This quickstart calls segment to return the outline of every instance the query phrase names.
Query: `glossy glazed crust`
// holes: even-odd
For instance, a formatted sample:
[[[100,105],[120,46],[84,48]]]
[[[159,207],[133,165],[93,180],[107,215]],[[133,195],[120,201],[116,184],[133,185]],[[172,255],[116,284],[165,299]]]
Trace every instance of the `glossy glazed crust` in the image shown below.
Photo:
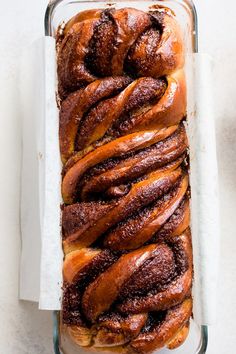
[[[112,137],[117,137],[144,130],[151,130],[176,125],[182,120],[186,112],[186,90],[184,74],[181,69],[165,79],[141,78],[133,81],[129,78],[125,77],[112,77],[96,80],[84,88],[74,92],[67,97],[62,103],[60,115],[60,147],[62,159],[65,162],[71,157],[75,150],[83,150],[95,142],[107,136]]]
[[[64,202],[62,209],[62,225],[63,247],[65,256],[63,268],[64,285],[61,318],[61,329],[77,344],[88,350],[105,351],[124,353],[148,353],[163,347],[173,349],[181,345],[187,337],[192,309],[191,293],[193,272],[191,233],[189,227],[190,214],[189,209],[188,144],[184,122],[186,114],[186,91],[183,64],[184,51],[180,30],[173,15],[162,9],[147,13],[131,8],[122,9],[90,10],[78,13],[57,34],[59,93],[61,101],[59,130],[61,157],[64,165],[62,173],[62,195]]]
[[[58,67],[59,89],[60,95],[64,96],[71,92],[92,82],[100,77],[115,76],[127,74],[132,74],[137,77],[150,77],[157,78],[168,75],[172,73],[183,66],[184,57],[183,43],[179,27],[174,17],[166,11],[160,10],[148,13],[131,8],[124,8],[117,10],[112,9],[100,10],[93,10],[85,11],[77,15],[67,23],[63,32],[58,38],[59,47],[58,58]]]

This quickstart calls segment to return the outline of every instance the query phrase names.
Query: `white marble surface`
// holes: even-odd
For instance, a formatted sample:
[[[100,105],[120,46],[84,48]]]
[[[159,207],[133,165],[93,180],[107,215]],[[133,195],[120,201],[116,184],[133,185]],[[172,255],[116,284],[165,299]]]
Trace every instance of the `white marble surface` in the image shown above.
[[[0,42],[0,162],[1,169],[0,178],[0,216],[1,251],[0,262],[0,353],[9,354],[52,354],[52,322],[50,313],[38,311],[34,303],[18,302],[18,269],[20,249],[19,218],[19,195],[21,147],[20,134],[19,110],[16,104],[19,94],[16,84],[17,76],[17,63],[21,49],[43,34],[43,25],[44,11],[48,0],[14,0],[8,1],[0,0],[1,8],[0,17],[1,21]],[[236,94],[236,66],[235,62],[236,50],[236,27],[235,16],[236,4],[234,0],[229,0],[225,3],[219,0],[195,0],[199,15],[199,40],[200,50],[209,52],[215,59],[214,70],[216,79],[214,88],[220,180],[221,204],[221,222],[222,240],[220,272],[220,283],[217,316],[218,320],[216,324],[210,327],[208,354],[230,354],[235,352],[236,341],[235,330],[236,304],[236,264],[235,260],[236,246],[235,232],[233,228],[236,206]],[[34,246],[32,234],[32,247]]]

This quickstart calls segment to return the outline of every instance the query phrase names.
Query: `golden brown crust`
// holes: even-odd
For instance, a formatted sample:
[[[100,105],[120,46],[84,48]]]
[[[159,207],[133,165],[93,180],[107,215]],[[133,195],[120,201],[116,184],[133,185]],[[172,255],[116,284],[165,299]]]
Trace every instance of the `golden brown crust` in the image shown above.
[[[124,135],[142,130],[152,130],[170,126],[177,124],[182,120],[186,113],[186,91],[184,75],[182,71],[178,71],[171,76],[167,76],[166,81],[162,79],[141,78],[132,82],[130,78],[124,77],[112,77],[94,81],[85,88],[75,92],[68,96],[62,103],[60,114],[60,147],[63,162],[66,162],[71,155],[76,151],[83,150],[106,136],[113,137]]]
[[[189,333],[189,329],[190,325],[188,321],[177,333],[170,341],[167,345],[168,349],[170,349],[172,350],[177,348],[183,344],[187,337]]]
[[[183,42],[180,30],[175,18],[166,11],[157,11],[149,13],[130,8],[125,8],[117,10],[111,9],[85,11],[77,15],[66,24],[63,34],[59,37],[58,68],[59,85],[61,96],[93,81],[100,77],[122,75],[130,71],[137,77],[148,76],[156,78],[169,74],[182,67],[184,62],[183,55]]]
[[[80,124],[82,119],[86,113],[97,103],[113,95],[118,93],[121,89],[126,87],[131,81],[129,78],[123,77],[116,77],[114,78],[108,78],[101,80],[97,80],[93,82],[84,89],[82,89],[71,94],[67,99],[62,102],[60,113],[60,128],[59,132],[60,136],[60,144],[61,154],[64,162],[73,154],[76,149],[76,139]]]
[[[151,257],[153,251],[154,253],[155,246],[151,245],[144,249],[140,249],[129,254],[123,256],[111,267],[105,272],[100,275],[86,290],[83,296],[82,304],[84,313],[85,313],[87,318],[91,321],[94,322],[100,314],[108,310],[111,306],[118,296],[122,287],[127,281],[130,277],[140,266],[140,264],[144,263],[147,259]]]
[[[75,251],[70,253],[65,259],[64,263],[63,264],[63,276],[64,280],[68,283],[72,283],[77,274],[82,270],[84,266],[85,266],[93,260],[101,251],[92,249],[84,248],[84,249]]]
[[[63,326],[62,328],[63,332],[68,334],[74,342],[81,346],[89,351],[96,351],[122,353],[126,354],[143,353],[150,353],[165,346],[170,349],[177,349],[186,339],[189,332],[189,319],[192,313],[192,299],[186,299],[183,303],[169,310],[166,315],[165,321],[153,328],[153,330],[148,333],[140,333],[140,327],[146,319],[144,314],[137,315],[132,318],[119,323],[119,330],[113,332],[110,327],[106,328],[99,327],[90,329],[86,327],[78,326]],[[130,333],[132,319],[134,320],[135,326]],[[132,340],[132,335],[137,337]],[[136,336],[137,332],[140,334]]]
[[[62,194],[65,204],[71,204],[76,201],[77,196],[76,196],[78,184],[83,175],[90,169],[96,165],[112,158],[117,158],[127,154],[142,150],[151,146],[163,140],[169,136],[177,129],[176,125],[168,128],[164,128],[160,130],[141,131],[141,132],[131,134],[114,140],[109,143],[99,147],[76,162],[66,173],[63,179],[62,186]],[[186,141],[181,131],[179,134],[182,141],[183,149],[183,153],[186,146]]]
[[[134,354],[145,354],[164,347],[175,349],[187,338],[192,310],[191,292],[193,273],[192,246],[190,228],[188,157],[188,141],[183,121],[186,115],[186,88],[184,72],[184,52],[182,36],[173,14],[162,8],[148,13],[130,8],[123,9],[87,10],[76,15],[59,31],[57,37],[59,93],[61,101],[59,134],[61,157],[64,165],[62,173],[62,233],[64,254],[63,277],[64,281],[61,320],[61,330],[75,343],[90,351],[95,351]]]
[[[142,245],[150,240],[155,233],[159,231],[162,225],[164,225],[178,207],[182,200],[187,190],[188,186],[188,176],[185,176],[181,181],[175,193],[171,199],[163,202],[161,205],[157,204],[152,210],[150,214],[145,218],[145,221],[141,220],[138,222],[132,224],[132,219],[128,222],[124,223],[121,227],[114,229],[107,235],[104,241],[104,246],[114,250],[131,249],[135,249],[142,246]]]
[[[172,239],[172,244],[174,244],[176,248],[176,253],[181,255],[182,258],[181,261],[186,260],[188,264],[185,270],[183,272],[184,267],[181,264],[180,267],[181,268],[178,277],[174,278],[173,282],[171,282],[160,292],[148,294],[144,296],[139,296],[139,298],[134,301],[131,299],[126,300],[122,303],[118,305],[119,310],[124,313],[133,313],[131,314],[139,313],[140,310],[144,312],[165,310],[174,306],[182,302],[185,298],[189,296],[191,291],[193,271],[192,256],[192,248],[189,230],[187,230],[183,235],[177,236]]]
[[[170,76],[167,76],[167,88],[164,94],[156,105],[155,105],[149,110],[143,114],[137,117],[135,123],[127,124],[125,131],[129,132],[134,131],[145,129],[155,129],[173,125],[181,123],[180,122],[186,114],[186,87],[184,74],[181,69]]]
[[[132,186],[130,192],[115,203],[111,205],[111,208],[101,217],[99,216],[93,224],[86,224],[85,228],[80,228],[71,234],[68,234],[64,242],[65,252],[68,246],[71,251],[74,247],[81,248],[89,246],[96,241],[98,237],[107,231],[116,224],[124,220],[128,217],[139,211],[139,209],[143,208],[154,202],[172,188],[181,176],[181,169],[169,173],[168,172],[154,175],[154,174],[149,178],[139,182]]]
[[[164,10],[162,11],[157,11],[151,12],[154,19],[154,23],[159,26],[161,32],[159,37],[155,28],[149,28],[147,32],[142,33],[142,38],[139,38],[137,42],[130,51],[127,59],[129,65],[133,67],[138,76],[144,76],[159,77],[164,75],[168,75],[174,71],[182,67],[184,63],[184,59],[183,55],[184,51],[182,37],[180,29],[174,17]]]
[[[192,299],[186,299],[183,303],[173,308],[168,311],[164,322],[159,326],[155,329],[147,334],[141,334],[135,339],[130,343],[131,348],[136,352],[141,353],[149,353],[164,346],[175,336],[181,326],[182,327],[188,320],[192,313]]]

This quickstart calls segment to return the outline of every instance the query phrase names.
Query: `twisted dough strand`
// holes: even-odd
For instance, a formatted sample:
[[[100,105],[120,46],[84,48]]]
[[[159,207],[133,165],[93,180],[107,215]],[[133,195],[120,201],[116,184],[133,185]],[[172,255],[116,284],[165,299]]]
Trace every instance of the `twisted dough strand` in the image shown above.
[[[180,122],[185,114],[186,106],[186,91],[183,71],[179,71],[171,76],[167,77],[166,81],[162,79],[141,78],[130,83],[130,78],[124,77],[115,77],[97,80],[88,85],[85,89],[81,89],[69,95],[67,99],[63,101],[60,114],[60,146],[62,157],[64,162],[76,151],[84,149],[93,143],[103,138],[106,134],[110,137],[114,137],[146,129],[158,129],[177,124]]]
[[[92,10],[83,12],[76,16],[66,25],[62,38],[59,39],[60,44],[58,58],[58,68],[59,86],[61,97],[67,93],[75,90],[82,86],[92,82],[99,77],[123,75],[125,72],[134,71],[134,74],[139,77],[146,76],[157,78],[161,76],[168,75],[183,66],[183,44],[179,27],[174,18],[167,11],[158,11],[151,13],[146,13],[142,11],[130,8],[125,8],[118,10],[111,9],[101,10]]]

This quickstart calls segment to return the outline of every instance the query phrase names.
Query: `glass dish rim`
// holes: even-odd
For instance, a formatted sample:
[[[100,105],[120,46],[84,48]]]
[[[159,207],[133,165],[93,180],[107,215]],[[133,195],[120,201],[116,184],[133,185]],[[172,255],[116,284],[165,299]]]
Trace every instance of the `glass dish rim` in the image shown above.
[[[186,6],[189,10],[192,16],[193,22],[193,28],[194,32],[193,37],[193,52],[196,53],[198,52],[198,24],[197,13],[196,8],[193,1],[191,0],[171,0],[182,5]],[[48,6],[47,6],[44,19],[44,28],[45,36],[52,36],[51,27],[51,21],[54,11],[60,3],[61,3],[66,0],[49,0]],[[99,2],[102,0],[74,0],[74,2]],[[130,0],[128,1],[135,2],[140,0]],[[117,0],[114,2],[119,2],[123,0]]]
[[[53,311],[53,342],[54,354],[64,354],[60,351],[59,338],[59,316],[60,312],[58,311]],[[197,351],[195,354],[205,354],[207,350],[208,342],[208,326],[204,325],[202,325],[201,328],[201,342]]]
[[[172,0],[178,3],[184,5],[188,8],[191,14],[193,22],[193,52],[198,54],[198,21],[196,8],[192,0]],[[44,26],[45,36],[52,36],[51,27],[51,22],[53,14],[58,5],[66,0],[49,0],[48,6],[47,6],[44,19]],[[54,354],[61,354],[59,346],[59,311],[53,311],[53,342]],[[198,350],[196,354],[205,354],[207,349],[208,341],[208,326],[202,324],[201,329],[201,343]],[[99,2],[102,0],[74,0],[74,2]],[[139,0],[129,0],[134,2]],[[116,0],[116,2],[123,1],[121,0]]]

